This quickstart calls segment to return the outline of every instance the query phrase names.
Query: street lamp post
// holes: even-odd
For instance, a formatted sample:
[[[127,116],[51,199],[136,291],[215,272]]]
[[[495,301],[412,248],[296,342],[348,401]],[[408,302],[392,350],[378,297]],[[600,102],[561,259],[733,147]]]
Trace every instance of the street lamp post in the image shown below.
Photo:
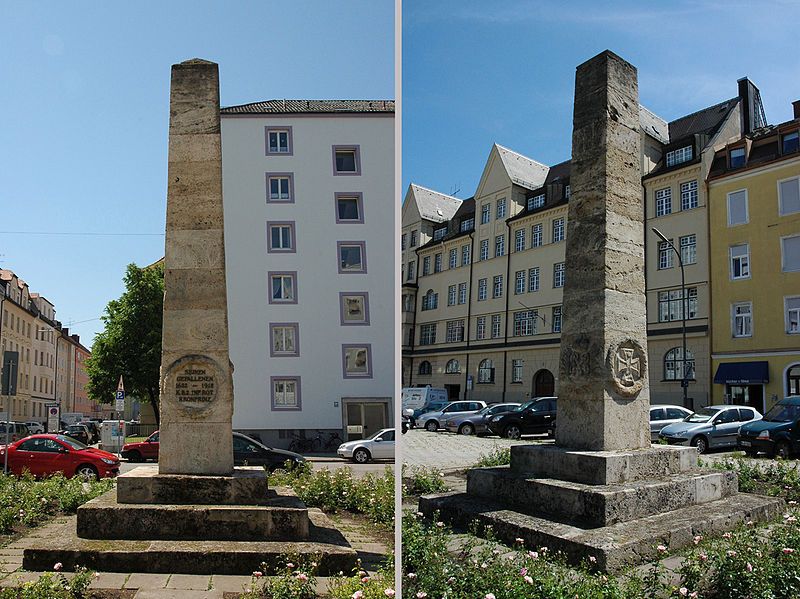
[[[652,231],[665,243],[667,244],[676,255],[679,263],[681,274],[681,294],[682,308],[681,312],[682,320],[682,348],[683,370],[681,383],[683,392],[683,406],[690,409],[688,398],[688,364],[686,330],[686,314],[688,307],[688,299],[686,295],[685,277],[684,266],[680,252],[676,248],[671,241],[656,228],[652,227]]]

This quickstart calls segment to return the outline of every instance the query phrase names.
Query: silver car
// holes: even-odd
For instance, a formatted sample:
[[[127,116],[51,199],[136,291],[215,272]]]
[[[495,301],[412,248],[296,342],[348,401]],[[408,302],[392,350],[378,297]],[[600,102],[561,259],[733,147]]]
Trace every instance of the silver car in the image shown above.
[[[486,425],[489,418],[495,415],[505,413],[512,410],[520,405],[519,403],[502,403],[500,404],[494,404],[486,407],[476,413],[459,415],[450,417],[443,423],[443,427],[450,432],[454,432],[465,435],[482,434],[486,433],[488,429]]]
[[[439,411],[430,412],[423,414],[417,418],[417,423],[420,423],[427,431],[434,432],[438,430],[444,421],[451,417],[476,412],[486,407],[486,403],[482,401],[470,400],[463,400],[449,403]]]
[[[668,425],[681,422],[694,412],[681,406],[671,405],[654,405],[650,407],[650,419],[651,441],[654,442],[658,441],[661,430]]]
[[[669,445],[690,445],[697,448],[698,453],[705,453],[709,448],[730,447],[736,447],[738,431],[743,423],[762,419],[762,415],[752,407],[736,405],[711,405],[703,408],[681,422],[669,425],[661,430],[660,438],[665,440]]]

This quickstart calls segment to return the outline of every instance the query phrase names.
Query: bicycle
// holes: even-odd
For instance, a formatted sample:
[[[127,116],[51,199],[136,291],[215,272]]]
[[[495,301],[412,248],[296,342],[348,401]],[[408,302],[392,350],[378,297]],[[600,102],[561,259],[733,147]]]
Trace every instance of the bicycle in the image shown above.
[[[314,440],[315,441],[314,445],[316,450],[323,449],[327,452],[335,451],[344,441],[341,438],[337,432],[325,432],[318,430],[317,435]],[[328,435],[328,440],[323,440],[324,435]]]
[[[301,453],[312,451],[314,446],[314,442],[319,439],[308,439],[296,433],[292,433],[292,440],[289,445],[288,450],[297,453]]]

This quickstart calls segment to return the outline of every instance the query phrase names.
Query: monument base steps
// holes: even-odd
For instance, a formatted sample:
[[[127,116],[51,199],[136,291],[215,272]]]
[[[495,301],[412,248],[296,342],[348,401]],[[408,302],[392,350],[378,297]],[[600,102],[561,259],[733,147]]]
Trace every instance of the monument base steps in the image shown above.
[[[691,545],[694,535],[718,535],[748,521],[757,523],[775,519],[783,510],[786,504],[780,499],[748,494],[738,494],[701,505],[695,505],[598,528],[588,528],[509,510],[505,504],[464,493],[449,493],[421,497],[419,510],[429,518],[438,513],[438,518],[459,527],[468,528],[474,523],[491,527],[493,538],[512,546],[521,538],[526,548],[539,551],[546,546],[550,552],[562,552],[571,563],[587,565],[590,555],[596,559],[595,567],[599,570],[614,573],[659,557],[657,546],[662,543],[672,551]]]
[[[261,563],[266,563],[267,574],[276,574],[284,568],[286,554],[315,560],[318,564],[318,575],[325,576],[351,572],[357,566],[357,554],[327,516],[317,509],[309,509],[309,534],[306,540],[286,541],[154,540],[99,540],[82,538],[77,535],[74,518],[66,519],[57,534],[51,534],[46,538],[31,536],[23,554],[23,568],[32,571],[51,571],[54,563],[61,562],[65,570],[73,570],[80,566],[102,571],[189,574],[224,574],[247,575],[261,568]]]

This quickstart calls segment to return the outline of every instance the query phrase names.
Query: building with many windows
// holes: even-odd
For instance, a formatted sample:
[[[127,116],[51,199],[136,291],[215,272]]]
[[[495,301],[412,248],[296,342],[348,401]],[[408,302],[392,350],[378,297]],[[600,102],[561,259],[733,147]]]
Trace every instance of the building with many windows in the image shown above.
[[[395,240],[384,232],[395,229],[394,192],[394,103],[390,101],[274,100],[221,109],[222,166],[229,319],[230,356],[234,366],[234,429],[257,433],[268,445],[287,446],[294,435],[313,437],[320,429],[356,439],[391,424],[394,389]]]

